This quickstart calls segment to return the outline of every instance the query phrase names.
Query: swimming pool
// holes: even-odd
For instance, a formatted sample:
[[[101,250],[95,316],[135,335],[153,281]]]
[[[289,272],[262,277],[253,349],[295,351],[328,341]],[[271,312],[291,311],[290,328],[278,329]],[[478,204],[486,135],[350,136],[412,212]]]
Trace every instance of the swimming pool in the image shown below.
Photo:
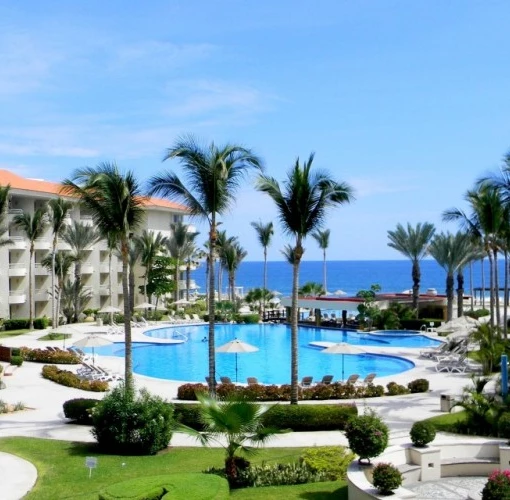
[[[176,330],[188,336],[188,341],[182,344],[133,343],[133,361],[134,371],[139,374],[164,379],[184,381],[203,381],[208,372],[208,343],[201,340],[207,335],[207,325],[203,326],[193,326],[161,328],[146,332],[149,337],[164,338],[171,338]],[[245,382],[247,377],[257,377],[260,383],[272,384],[290,383],[290,328],[285,325],[216,325],[215,334],[217,347],[236,338],[260,348],[256,353],[237,354],[238,364],[238,381]],[[332,373],[338,381],[341,377],[342,355],[330,355],[322,354],[320,349],[309,346],[310,341],[350,342],[365,346],[369,352],[370,346],[396,346],[397,339],[389,339],[339,330],[315,328],[300,328],[299,337],[299,378],[310,375],[316,380],[320,380],[324,374]],[[357,372],[362,378],[372,371],[382,376],[400,373],[414,367],[414,363],[406,359],[389,355],[366,354],[357,355],[344,355],[345,377]],[[217,377],[228,376],[235,381],[235,354],[216,353]],[[124,343],[116,343],[95,349],[96,353],[104,355],[124,356]],[[405,342],[407,347],[435,346],[438,342],[416,334],[412,339],[415,343],[409,346],[410,338],[398,339],[398,342]]]

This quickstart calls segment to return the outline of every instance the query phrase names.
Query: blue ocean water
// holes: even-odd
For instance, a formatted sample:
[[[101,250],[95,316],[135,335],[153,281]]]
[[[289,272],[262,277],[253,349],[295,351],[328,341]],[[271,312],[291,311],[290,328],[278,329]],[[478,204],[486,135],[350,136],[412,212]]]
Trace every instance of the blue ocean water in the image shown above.
[[[342,290],[349,295],[355,295],[359,290],[369,289],[372,284],[380,284],[383,293],[400,292],[412,288],[411,265],[410,260],[382,260],[378,261],[327,261],[327,289],[331,292]],[[292,284],[292,266],[286,262],[274,261],[268,263],[268,289],[277,290],[285,295],[290,295]],[[434,288],[440,293],[445,293],[446,273],[434,260],[426,259],[421,262],[421,291],[425,292],[428,288]],[[236,286],[243,286],[245,293],[252,288],[261,287],[263,283],[263,262],[250,261],[252,262],[242,262],[236,276]],[[300,284],[310,281],[322,283],[323,279],[323,261],[302,261],[300,275]],[[192,275],[200,287],[200,292],[205,293],[205,265],[201,265]],[[482,287],[481,270],[482,265],[478,262],[473,265],[473,287]],[[465,268],[464,272],[465,280],[465,292],[469,294],[469,268]],[[489,283],[488,261],[484,261],[485,288]],[[501,259],[499,263],[499,273],[501,284],[504,276],[504,263]],[[226,293],[227,278],[224,274],[222,289],[222,293]]]

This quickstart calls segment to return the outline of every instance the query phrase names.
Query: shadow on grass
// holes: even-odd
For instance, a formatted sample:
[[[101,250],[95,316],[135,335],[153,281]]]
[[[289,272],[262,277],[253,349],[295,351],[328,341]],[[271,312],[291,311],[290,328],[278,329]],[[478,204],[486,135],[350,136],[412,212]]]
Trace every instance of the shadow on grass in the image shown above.
[[[348,500],[348,488],[346,484],[333,491],[321,491],[307,492],[299,494],[299,498],[310,500],[328,500],[332,499],[339,500]]]

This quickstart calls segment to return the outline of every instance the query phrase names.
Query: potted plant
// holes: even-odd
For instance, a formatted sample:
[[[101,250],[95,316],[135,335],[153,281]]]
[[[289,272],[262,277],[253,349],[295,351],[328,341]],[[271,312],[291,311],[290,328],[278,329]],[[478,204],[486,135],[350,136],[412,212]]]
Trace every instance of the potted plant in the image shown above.
[[[435,428],[432,423],[424,421],[415,422],[412,427],[410,432],[410,436],[412,443],[415,447],[424,447],[435,439],[436,433]]]
[[[396,467],[389,463],[378,463],[373,470],[373,484],[381,495],[389,495],[402,484],[402,476],[400,472]]]
[[[482,500],[500,500],[510,498],[510,470],[495,470],[489,477],[482,492]]]

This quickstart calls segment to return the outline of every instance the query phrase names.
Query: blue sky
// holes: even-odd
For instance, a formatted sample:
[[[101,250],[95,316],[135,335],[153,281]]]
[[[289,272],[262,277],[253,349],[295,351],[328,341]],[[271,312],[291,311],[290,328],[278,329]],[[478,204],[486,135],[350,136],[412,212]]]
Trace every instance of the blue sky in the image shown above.
[[[387,246],[387,232],[399,223],[432,221],[441,229],[457,229],[440,223],[443,209],[463,206],[463,195],[480,175],[497,168],[510,145],[510,38],[508,34],[510,3],[502,1],[440,0],[303,1],[253,2],[217,0],[135,2],[131,1],[34,1],[0,3],[0,168],[11,169],[25,176],[59,181],[80,167],[114,159],[122,169],[133,169],[141,181],[166,169],[180,170],[177,162],[161,162],[164,151],[182,134],[193,133],[207,142],[236,142],[252,148],[265,160],[267,172],[281,181],[297,157],[305,158],[315,150],[315,164],[354,186],[357,201],[332,212],[325,223],[332,231],[329,259],[393,259],[401,256]],[[237,205],[223,220],[223,227],[230,235],[238,235],[251,260],[263,259],[250,220],[276,220],[272,202],[247,184],[239,193]],[[287,241],[278,226],[268,258],[281,261],[280,250]],[[307,240],[305,258],[312,261],[322,257],[313,239]]]

